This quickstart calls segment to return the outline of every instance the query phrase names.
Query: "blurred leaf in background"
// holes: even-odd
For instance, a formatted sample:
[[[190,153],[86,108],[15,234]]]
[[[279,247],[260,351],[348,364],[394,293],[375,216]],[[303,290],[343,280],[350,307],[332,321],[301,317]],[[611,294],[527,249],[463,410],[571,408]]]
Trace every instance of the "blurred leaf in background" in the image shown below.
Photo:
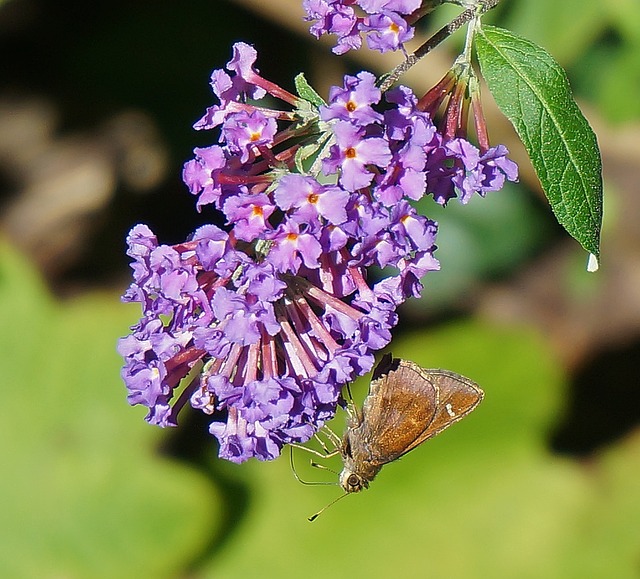
[[[200,577],[401,576],[498,577],[636,576],[638,548],[635,526],[640,517],[640,437],[632,436],[595,456],[588,465],[552,455],[547,449],[548,430],[560,415],[565,387],[563,374],[544,342],[530,330],[506,329],[472,320],[408,335],[394,345],[394,354],[428,367],[446,367],[473,378],[485,389],[486,399],[474,414],[397,462],[385,467],[368,492],[346,498],[311,524],[305,518],[340,493],[339,487],[306,487],[295,482],[286,456],[272,463],[253,462],[242,466],[242,476],[251,481],[252,508],[218,528],[224,499],[206,475],[160,455],[157,448],[168,432],[146,426],[137,412],[126,406],[113,345],[131,319],[131,312],[108,294],[95,294],[62,304],[53,302],[20,257],[4,248],[0,259],[0,321],[5,331],[2,349],[5,396],[2,407],[3,521],[0,551],[0,575],[8,577],[175,577],[189,574]],[[329,472],[304,475],[336,481]],[[364,396],[366,383],[356,385],[357,396]],[[210,460],[216,449],[211,438]]]
[[[115,341],[132,320],[131,310],[122,306],[112,293],[91,295],[62,304],[54,302],[22,258],[3,245],[0,250],[0,312],[3,400],[0,410],[1,439],[0,456],[3,472],[1,479],[0,577],[176,577],[213,536],[219,524],[219,497],[216,486],[195,470],[158,455],[158,445],[165,435],[161,430],[149,427],[125,402],[125,390],[119,378],[120,359],[115,351]]]
[[[437,257],[441,266],[441,271],[424,277],[425,290],[421,299],[408,301],[404,307],[408,312],[439,315],[451,308],[466,309],[473,300],[473,292],[479,291],[478,281],[504,278],[517,269],[525,261],[532,258],[543,249],[554,232],[555,225],[547,220],[541,207],[516,185],[507,183],[499,195],[490,195],[485,198],[473,198],[465,206],[452,202],[445,208],[424,197],[417,205],[418,210],[438,222]]]
[[[610,121],[618,123],[631,121],[640,117],[640,105],[637,98],[626,98],[625,95],[635,95],[640,88],[640,30],[636,24],[640,19],[640,4],[632,0],[617,2],[607,2],[572,0],[559,3],[549,0],[532,3],[525,0],[511,0],[503,4],[499,12],[502,26],[513,30],[545,47],[566,68],[579,99],[587,99]]]
[[[463,322],[430,332],[411,333],[395,344],[393,354],[425,366],[449,368],[475,379],[486,391],[486,398],[472,415],[395,463],[385,466],[368,491],[344,498],[311,524],[305,518],[342,492],[338,487],[307,487],[294,482],[286,457],[272,464],[248,465],[260,496],[235,541],[203,570],[199,577],[275,576],[280,577],[426,577],[478,578],[483,577],[637,577],[638,544],[635,528],[640,512],[640,488],[635,483],[640,473],[640,436],[633,436],[595,457],[588,465],[552,455],[545,446],[549,429],[561,412],[565,378],[541,339],[527,330],[500,328],[479,322]],[[335,475],[321,471],[309,472],[301,470],[307,479],[337,480]],[[298,464],[307,460],[302,452]],[[360,394],[367,385],[360,383]]]

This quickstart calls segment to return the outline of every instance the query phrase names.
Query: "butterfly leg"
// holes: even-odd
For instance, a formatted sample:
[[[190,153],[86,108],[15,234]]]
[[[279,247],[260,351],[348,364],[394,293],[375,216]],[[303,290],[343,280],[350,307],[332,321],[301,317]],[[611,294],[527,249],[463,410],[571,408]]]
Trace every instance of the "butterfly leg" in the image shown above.
[[[324,459],[329,458],[335,456],[340,452],[337,448],[331,452],[322,441],[319,441],[325,452],[321,452],[317,450],[307,447],[301,444],[295,443],[289,443],[288,442],[289,446],[297,448],[305,451]]]
[[[329,451],[326,446],[316,433],[314,436],[319,442],[323,448],[327,453],[336,454],[342,443],[342,439],[329,427],[327,425],[323,425],[321,431],[325,434],[329,441],[335,450]]]
[[[350,387],[350,384],[346,384],[346,388],[348,396],[348,399],[345,400],[346,402],[345,410],[348,416],[350,424],[355,425],[361,424],[363,420],[363,417],[361,412],[354,402]]]

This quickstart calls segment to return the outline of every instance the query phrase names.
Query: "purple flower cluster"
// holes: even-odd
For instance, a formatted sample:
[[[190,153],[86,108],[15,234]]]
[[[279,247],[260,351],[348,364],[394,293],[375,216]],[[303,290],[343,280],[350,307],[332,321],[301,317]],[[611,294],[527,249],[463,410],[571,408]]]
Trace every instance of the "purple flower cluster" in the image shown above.
[[[335,413],[342,386],[372,369],[374,352],[389,344],[397,308],[407,297],[420,295],[422,275],[439,267],[433,255],[437,224],[416,212],[410,202],[430,193],[442,204],[456,196],[465,202],[473,193],[499,189],[506,178],[515,179],[515,167],[501,147],[482,153],[462,138],[444,142],[427,113],[417,110],[414,93],[403,87],[388,92],[383,112],[379,110],[381,95],[370,72],[346,77],[344,86],[332,88],[328,105],[314,106],[263,79],[254,68],[255,49],[238,43],[226,70],[213,71],[211,85],[220,103],[209,108],[196,128],[220,127],[220,144],[194,150],[195,157],[184,165],[183,178],[200,209],[211,204],[227,218],[227,232],[211,224],[200,228],[186,242],[173,246],[161,245],[146,225],[134,226],[128,238],[134,280],[122,300],[141,304],[144,316],[119,345],[130,403],[149,407],[147,421],[163,426],[177,425],[177,415],[186,403],[208,414],[223,413],[225,419],[212,421],[210,431],[220,441],[220,456],[239,463],[253,456],[266,461],[278,456],[284,444],[304,442]],[[279,111],[248,103],[247,99],[259,100],[268,93],[287,102],[294,110]],[[367,280],[367,270],[374,265],[383,275],[375,284]]]
[[[332,49],[335,54],[342,54],[352,49],[359,49],[361,45],[361,34],[365,35],[369,48],[382,52],[393,51],[402,48],[403,44],[413,38],[414,32],[408,17],[420,9],[423,0],[304,0],[303,5],[307,15],[306,20],[315,22],[309,30],[317,39],[324,34],[333,34],[337,36],[337,45]]]

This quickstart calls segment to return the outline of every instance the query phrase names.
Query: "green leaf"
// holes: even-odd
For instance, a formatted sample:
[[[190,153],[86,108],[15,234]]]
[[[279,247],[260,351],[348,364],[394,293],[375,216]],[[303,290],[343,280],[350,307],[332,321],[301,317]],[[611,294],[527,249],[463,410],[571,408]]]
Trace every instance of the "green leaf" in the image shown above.
[[[295,162],[296,168],[300,174],[305,174],[309,168],[305,166],[305,162],[316,155],[320,148],[320,145],[316,142],[310,144],[302,146],[296,151],[295,156]]]
[[[294,80],[297,92],[300,97],[316,106],[321,106],[326,104],[322,98],[311,86],[306,79],[303,73],[299,73]]]
[[[611,29],[611,20],[609,15],[616,3],[609,5],[599,2],[585,2],[585,0],[536,0],[536,2],[518,1],[510,3],[509,10],[503,10],[500,20],[500,25],[509,30],[517,30],[526,37],[543,46],[554,55],[555,59],[566,67],[574,65],[594,43],[598,43],[600,38]],[[638,19],[629,21],[630,27],[634,27]],[[622,2],[618,6],[635,4]],[[567,42],[567,38],[571,38],[571,42]]]
[[[526,148],[544,191],[559,222],[589,252],[598,256],[602,216],[602,164],[595,134],[573,99],[565,72],[546,51],[531,42],[503,29],[485,26],[476,35],[476,47],[482,73],[497,104],[511,122]]]
[[[138,312],[118,303],[118,297],[111,292],[58,303],[52,300],[24,259],[0,244],[0,351],[2,355],[2,403],[0,407],[0,462],[3,474],[0,478],[0,506],[3,524],[0,528],[0,577],[46,577],[89,578],[178,577],[204,549],[220,524],[220,493],[205,476],[179,462],[160,455],[157,448],[167,432],[143,422],[144,411],[126,404],[126,391],[119,375],[122,361],[115,351],[116,340],[136,318]]]
[[[367,491],[345,497],[310,524],[306,518],[342,493],[338,486],[306,486],[295,482],[287,455],[268,463],[250,462],[241,466],[254,480],[255,495],[247,519],[228,544],[197,571],[198,579],[249,577],[308,578],[343,577],[422,577],[468,579],[599,577],[637,578],[637,522],[640,515],[640,435],[605,450],[585,464],[549,452],[549,432],[566,397],[563,372],[540,336],[522,329],[491,326],[485,323],[462,322],[430,332],[411,333],[394,342],[393,354],[428,367],[444,367],[475,379],[485,391],[485,399],[471,415],[394,463],[385,466]],[[309,457],[296,450],[296,470],[304,480],[336,482],[337,474],[309,467]],[[353,385],[353,394],[361,400],[367,388],[366,378]],[[340,460],[319,461],[336,470],[341,469]],[[333,431],[341,432],[341,426],[332,424]]]

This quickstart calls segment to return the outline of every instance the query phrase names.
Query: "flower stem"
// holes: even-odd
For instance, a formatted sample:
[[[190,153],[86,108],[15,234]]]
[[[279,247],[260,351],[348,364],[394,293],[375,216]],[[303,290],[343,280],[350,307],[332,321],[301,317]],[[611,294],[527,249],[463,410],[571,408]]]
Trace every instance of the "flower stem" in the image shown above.
[[[493,8],[501,1],[499,0],[483,0],[478,6],[467,9],[435,33],[422,45],[389,73],[383,76],[379,79],[381,92],[385,92],[406,72],[427,54],[457,30],[479,15],[484,13]]]

